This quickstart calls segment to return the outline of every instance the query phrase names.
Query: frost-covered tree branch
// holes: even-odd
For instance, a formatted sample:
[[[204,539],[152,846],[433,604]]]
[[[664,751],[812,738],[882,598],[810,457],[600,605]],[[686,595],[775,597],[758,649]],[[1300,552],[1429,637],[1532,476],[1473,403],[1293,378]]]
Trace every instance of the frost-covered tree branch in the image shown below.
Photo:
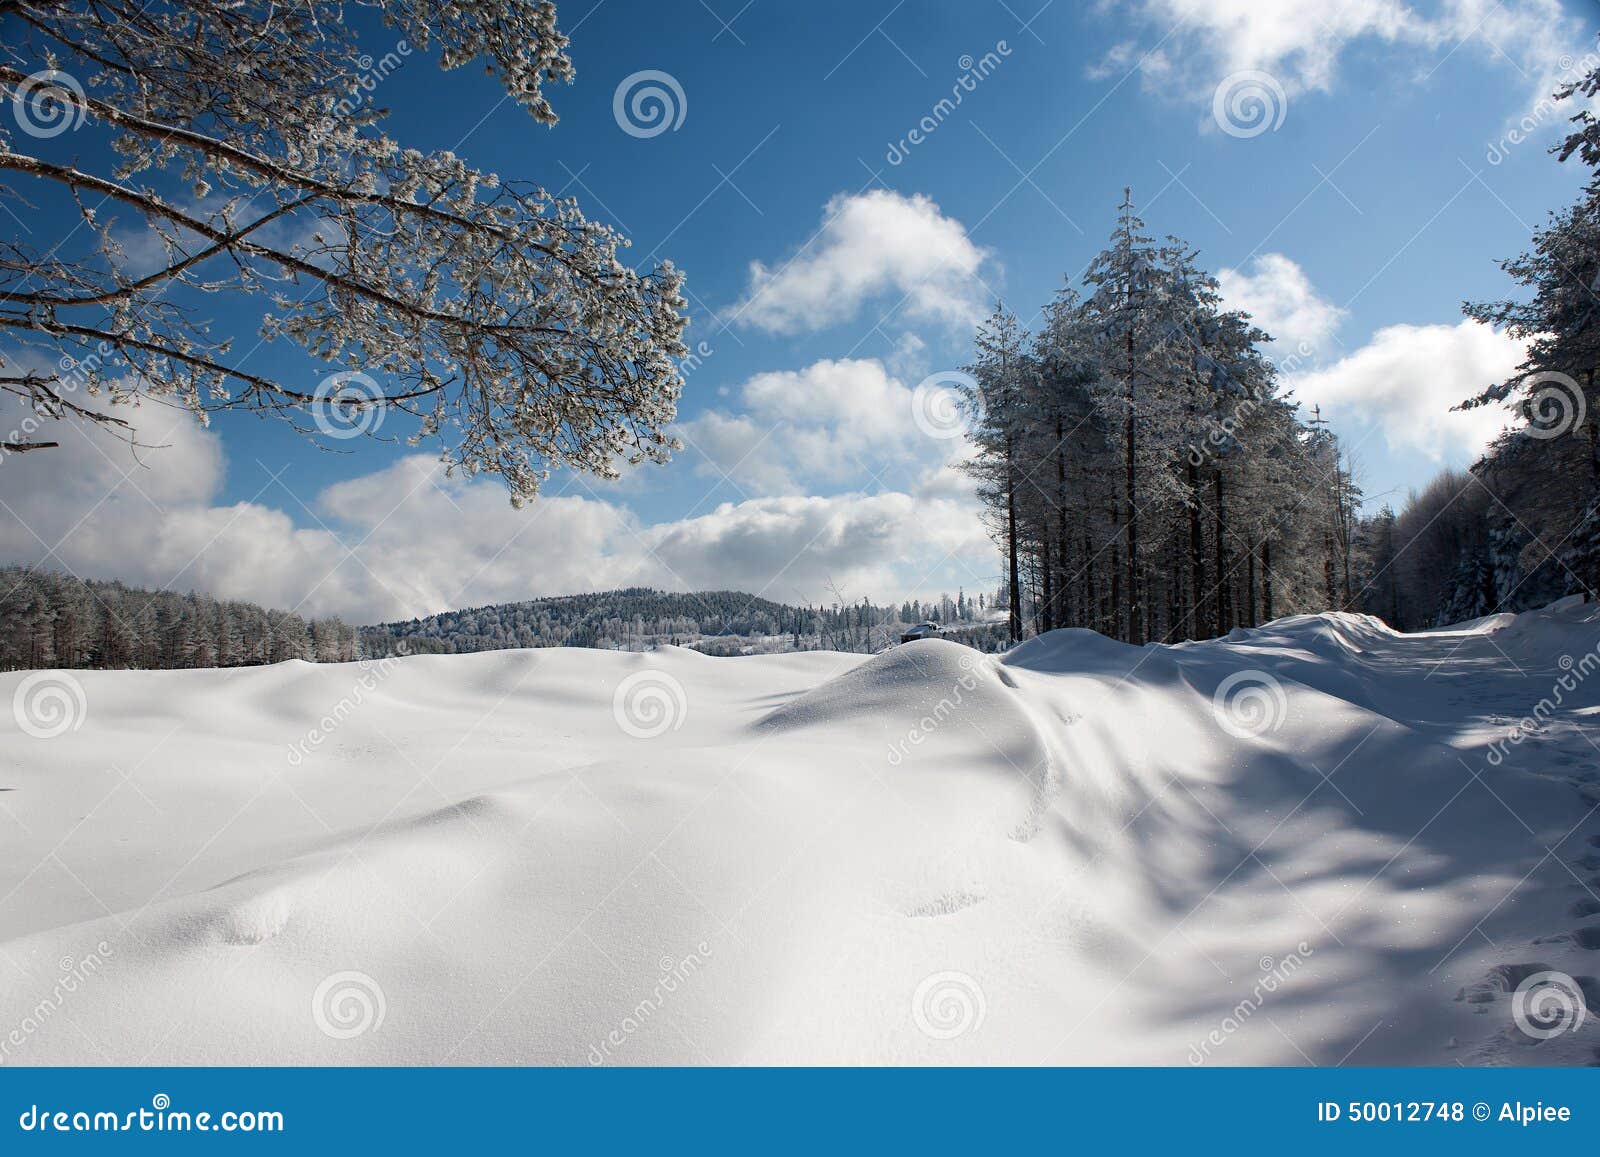
[[[219,408],[278,412],[307,430],[322,406],[382,407],[412,415],[411,437],[437,443],[451,468],[503,476],[515,502],[531,496],[551,469],[566,466],[612,476],[618,461],[664,460],[681,382],[676,367],[685,320],[680,275],[669,263],[641,275],[618,258],[627,240],[541,188],[476,170],[452,153],[409,149],[383,133],[384,111],[365,99],[364,75],[373,68],[350,24],[380,17],[404,55],[435,53],[443,69],[481,61],[538,123],[557,119],[543,88],[574,75],[553,4],[539,0],[388,0],[202,0],[186,3],[26,0],[0,5],[0,92],[19,112],[0,134],[0,195],[20,216],[56,221],[61,242],[45,247],[23,231],[0,243],[0,323],[11,351],[0,365],[0,389],[23,396],[40,415],[126,427],[116,408],[145,395],[173,400],[203,416]],[[355,400],[266,369],[210,319],[250,298],[260,302],[259,346],[286,338],[326,363],[367,376],[368,392]]]

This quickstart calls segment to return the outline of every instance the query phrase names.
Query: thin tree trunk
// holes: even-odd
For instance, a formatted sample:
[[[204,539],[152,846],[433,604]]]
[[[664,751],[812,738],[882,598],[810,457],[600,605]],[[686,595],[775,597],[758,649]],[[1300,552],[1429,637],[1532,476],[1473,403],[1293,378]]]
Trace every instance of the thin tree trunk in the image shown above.
[[[1071,618],[1070,594],[1062,589],[1067,585],[1069,572],[1068,565],[1069,554],[1067,506],[1065,478],[1066,474],[1063,447],[1065,438],[1062,417],[1058,409],[1056,413],[1056,432],[1057,502],[1058,564],[1059,568],[1058,587],[1058,597],[1065,597],[1069,602],[1066,615]],[[1067,625],[1057,616],[1057,626]]]
[[[1256,547],[1254,542],[1247,544],[1247,581],[1246,585],[1247,597],[1246,611],[1244,617],[1246,626],[1254,628],[1257,624],[1256,617]]]
[[[1596,370],[1592,367],[1587,370],[1587,395],[1589,419],[1591,480],[1592,501],[1600,501],[1600,398],[1596,397],[1595,382]],[[1591,561],[1591,568],[1585,584],[1584,601],[1588,602],[1600,597],[1600,551],[1596,551]]]
[[[1041,594],[1041,602],[1039,618],[1041,632],[1055,629],[1055,596],[1052,573],[1050,545],[1047,528],[1042,528],[1039,567]]]
[[[1343,471],[1340,492],[1341,505],[1340,509],[1341,543],[1343,558],[1343,593],[1342,610],[1350,610],[1352,601],[1352,586],[1353,522],[1354,513],[1350,490],[1353,479],[1353,468],[1349,471]],[[1350,461],[1346,455],[1345,462]]]
[[[1262,542],[1263,560],[1263,592],[1265,621],[1271,622],[1274,617],[1270,537]]]
[[[1085,562],[1082,576],[1083,586],[1082,604],[1083,608],[1083,625],[1092,629],[1100,629],[1103,625],[1092,537],[1086,524],[1083,535],[1083,549]]]
[[[1022,634],[1019,563],[1016,520],[1015,473],[1012,457],[1012,444],[1009,434],[1006,441],[1007,499],[1007,532],[1009,559],[1009,587],[1010,603],[1008,621],[1011,642],[1021,641]]]
[[[1189,510],[1189,524],[1190,582],[1191,588],[1189,633],[1192,638],[1203,638],[1208,636],[1202,620],[1205,583],[1204,536],[1200,505],[1200,486],[1197,467],[1191,460],[1188,464],[1188,479],[1192,501]]]
[[[1325,554],[1324,574],[1325,584],[1325,602],[1330,610],[1334,605],[1337,593],[1335,574],[1334,549],[1333,535],[1325,532],[1324,538]]]
[[[1229,598],[1228,579],[1225,563],[1225,546],[1226,532],[1224,498],[1224,481],[1220,467],[1214,474],[1214,494],[1215,502],[1214,517],[1216,588],[1215,609],[1215,636],[1225,635],[1231,628],[1231,603]]]
[[[1123,620],[1121,612],[1122,601],[1121,594],[1121,565],[1119,556],[1118,539],[1114,538],[1112,544],[1110,566],[1110,597],[1111,613],[1108,633],[1113,637],[1120,636]]]
[[[1134,342],[1131,327],[1127,335],[1128,375],[1128,412],[1126,424],[1126,500],[1128,511],[1128,552],[1127,561],[1128,641],[1136,645],[1143,645],[1140,594],[1137,585],[1137,563],[1139,548],[1139,519],[1137,506],[1136,463],[1136,437],[1134,379]]]

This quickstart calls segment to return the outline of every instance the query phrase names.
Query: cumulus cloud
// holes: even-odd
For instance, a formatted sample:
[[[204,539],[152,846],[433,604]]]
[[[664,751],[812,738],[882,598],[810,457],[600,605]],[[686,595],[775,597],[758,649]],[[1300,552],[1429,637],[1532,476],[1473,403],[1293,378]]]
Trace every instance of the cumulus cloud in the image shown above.
[[[962,223],[943,214],[936,203],[923,194],[909,196],[876,188],[860,194],[834,196],[825,207],[823,224],[815,235],[784,263],[772,268],[759,261],[751,263],[748,293],[732,314],[733,320],[778,334],[821,330],[852,318],[868,301],[881,301],[886,309],[902,311],[907,317],[960,327],[970,326],[982,312],[983,289],[979,274],[988,254],[972,241]]]
[[[1321,296],[1298,264],[1283,254],[1269,253],[1254,258],[1247,269],[1223,268],[1218,275],[1222,295],[1228,306],[1246,312],[1283,347],[1319,349],[1332,337],[1344,318],[1346,312]]]
[[[913,391],[876,359],[824,359],[800,370],[761,373],[746,381],[736,392],[743,411],[712,410],[680,425],[679,432],[700,473],[726,476],[746,491],[763,494],[801,494],[809,486],[865,480],[876,475],[887,455],[898,462],[924,463],[947,452],[950,446],[921,432],[913,421]]]
[[[1207,102],[1220,79],[1244,71],[1268,72],[1287,94],[1334,88],[1341,59],[1356,45],[1412,51],[1423,74],[1441,56],[1461,50],[1512,72],[1516,83],[1530,83],[1529,102],[1547,94],[1562,68],[1562,55],[1582,52],[1588,46],[1584,25],[1557,0],[1441,0],[1435,3],[1407,3],[1402,0],[1353,0],[1309,10],[1301,0],[1127,0],[1162,38],[1149,50],[1137,41],[1119,43],[1096,69],[1098,76],[1140,67],[1148,88],[1180,88]]]
[[[149,406],[141,416],[141,438],[165,447],[142,453],[142,466],[120,444],[68,424],[49,431],[62,448],[0,459],[0,562],[35,564],[153,587],[199,591],[317,614],[337,613],[357,622],[409,617],[464,606],[634,585],[673,589],[738,588],[790,600],[825,601],[831,586],[879,600],[926,592],[925,578],[949,558],[967,569],[972,585],[992,572],[992,553],[970,494],[930,472],[927,486],[872,494],[768,496],[724,505],[703,516],[647,524],[621,503],[593,497],[546,496],[515,512],[496,481],[445,478],[438,462],[417,454],[311,494],[297,494],[292,472],[248,502],[224,503],[220,498],[226,464],[219,437],[178,412]],[[21,416],[14,401],[0,401],[0,427],[11,429]],[[840,414],[855,412],[841,395],[831,403]]]
[[[1377,428],[1393,451],[1420,453],[1435,461],[1464,461],[1475,457],[1508,422],[1505,410],[1491,406],[1458,413],[1450,408],[1489,385],[1512,377],[1525,355],[1525,344],[1471,320],[1454,325],[1394,325],[1377,331],[1368,344],[1326,369],[1292,377],[1286,381],[1303,404],[1317,404],[1343,428]]]
[[[785,601],[830,601],[833,585],[851,599],[921,591],[949,556],[988,562],[993,552],[974,507],[963,495],[941,496],[887,492],[873,495],[797,496],[772,497],[727,504],[702,517],[655,526],[647,532],[653,554],[690,588],[730,587]],[[987,578],[992,567],[984,564],[973,576]]]

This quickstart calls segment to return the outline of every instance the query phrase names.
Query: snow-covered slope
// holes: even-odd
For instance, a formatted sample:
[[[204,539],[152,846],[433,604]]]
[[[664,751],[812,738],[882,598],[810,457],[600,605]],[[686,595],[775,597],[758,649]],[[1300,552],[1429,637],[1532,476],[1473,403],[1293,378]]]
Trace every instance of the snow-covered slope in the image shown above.
[[[1428,1063],[1592,1063],[1600,1054],[1600,812],[1600,612],[1569,600],[1542,611],[1409,636],[1353,614],[1290,618],[1216,642],[1135,649],[1080,631],[1053,632],[996,661],[944,640],[911,643],[870,659],[829,653],[718,660],[671,648],[646,655],[550,650],[411,658],[370,665],[2,676],[0,724],[0,1061],[11,1063]],[[1560,987],[1527,995],[1528,976],[1568,974],[1597,1011],[1578,1027],[1528,1034],[1528,1004],[1563,999]],[[1544,699],[1537,728],[1518,725]]]

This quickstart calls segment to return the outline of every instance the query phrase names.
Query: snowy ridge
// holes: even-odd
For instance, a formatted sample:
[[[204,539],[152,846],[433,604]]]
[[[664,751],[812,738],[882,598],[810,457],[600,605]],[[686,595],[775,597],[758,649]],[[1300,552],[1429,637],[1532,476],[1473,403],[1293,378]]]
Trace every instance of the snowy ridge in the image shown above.
[[[1543,610],[1406,636],[1360,614],[1297,616],[1205,643],[1135,648],[1081,630],[1051,632],[995,660],[944,640],[917,641],[870,658],[828,652],[718,660],[671,647],[647,654],[542,650],[209,672],[81,672],[81,726],[50,738],[10,738],[0,782],[0,969],[0,1027],[28,1025],[2,1059],[16,1063],[1398,1063],[1592,1063],[1600,1054],[1598,1018],[1544,1039],[1527,1035],[1513,1016],[1517,987],[1537,972],[1566,973],[1600,1011],[1600,758],[1600,613],[1568,599]],[[27,675],[0,675],[0,696],[17,696]],[[61,975],[85,974],[56,1000]]]

